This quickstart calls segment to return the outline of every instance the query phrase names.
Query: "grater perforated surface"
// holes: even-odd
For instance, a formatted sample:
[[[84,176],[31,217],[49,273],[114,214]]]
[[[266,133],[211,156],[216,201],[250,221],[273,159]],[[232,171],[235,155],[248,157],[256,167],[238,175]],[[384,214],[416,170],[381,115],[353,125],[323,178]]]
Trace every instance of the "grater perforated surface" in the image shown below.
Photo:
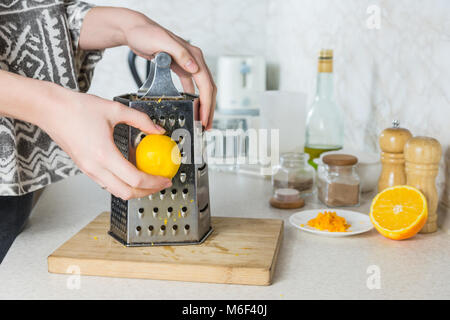
[[[114,100],[147,114],[152,120],[166,130],[166,134],[178,143],[182,157],[182,161],[179,169],[172,181],[172,187],[144,198],[125,201],[112,195],[111,204],[111,219],[110,234],[127,246],[169,245],[201,243],[211,232],[209,197],[208,170],[207,165],[203,160],[203,132],[201,124],[197,119],[198,100],[196,96],[184,94],[174,97],[155,96],[151,94],[152,86],[147,92],[150,96],[131,94],[115,97]],[[137,129],[124,124],[118,124],[114,130],[114,141],[123,156],[135,165],[135,154],[137,145],[145,135]],[[153,83],[157,84],[157,92],[169,86],[163,81],[171,81],[166,72],[155,63],[154,78]],[[161,58],[168,59],[160,53],[155,59]],[[162,79],[157,79],[160,74]]]

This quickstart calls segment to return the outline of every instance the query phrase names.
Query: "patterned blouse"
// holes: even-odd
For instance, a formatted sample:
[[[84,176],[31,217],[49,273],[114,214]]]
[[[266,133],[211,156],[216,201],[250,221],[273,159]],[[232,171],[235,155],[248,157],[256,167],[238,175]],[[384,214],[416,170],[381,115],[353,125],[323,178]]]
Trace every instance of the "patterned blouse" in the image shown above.
[[[88,91],[95,64],[101,59],[102,51],[84,51],[78,48],[78,43],[82,22],[91,5],[79,1],[57,0],[0,0],[0,69],[32,78],[50,81],[71,89],[83,92]],[[47,185],[80,172],[72,160],[47,134],[38,127],[29,123],[6,117],[0,117],[0,195],[20,195],[37,190]]]

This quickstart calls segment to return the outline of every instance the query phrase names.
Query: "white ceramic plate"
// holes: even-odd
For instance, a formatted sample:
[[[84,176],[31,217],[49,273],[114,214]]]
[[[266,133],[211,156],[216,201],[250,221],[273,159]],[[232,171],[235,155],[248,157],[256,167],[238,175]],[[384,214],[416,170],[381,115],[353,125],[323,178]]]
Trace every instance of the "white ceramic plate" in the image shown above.
[[[369,231],[373,228],[373,226],[368,215],[353,211],[346,210],[334,209],[327,208],[325,209],[318,209],[301,211],[294,214],[290,216],[289,220],[291,224],[300,229],[309,232],[321,235],[332,237],[339,237],[355,235]],[[346,219],[347,223],[351,224],[351,227],[345,232],[336,232],[322,231],[308,226],[307,224],[309,220],[315,218],[319,212],[323,212],[326,211],[331,211],[336,212],[336,214]]]

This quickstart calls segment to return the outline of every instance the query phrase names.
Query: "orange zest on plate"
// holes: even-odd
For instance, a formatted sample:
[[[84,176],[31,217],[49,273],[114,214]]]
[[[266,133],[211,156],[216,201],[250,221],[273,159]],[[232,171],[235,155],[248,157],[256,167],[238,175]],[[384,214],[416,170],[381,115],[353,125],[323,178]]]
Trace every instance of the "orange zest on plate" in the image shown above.
[[[312,227],[319,230],[323,231],[325,230],[331,232],[346,232],[352,225],[348,224],[345,218],[341,217],[334,212],[328,211],[324,211],[323,213],[321,212],[318,213],[317,217],[308,221],[308,226]]]

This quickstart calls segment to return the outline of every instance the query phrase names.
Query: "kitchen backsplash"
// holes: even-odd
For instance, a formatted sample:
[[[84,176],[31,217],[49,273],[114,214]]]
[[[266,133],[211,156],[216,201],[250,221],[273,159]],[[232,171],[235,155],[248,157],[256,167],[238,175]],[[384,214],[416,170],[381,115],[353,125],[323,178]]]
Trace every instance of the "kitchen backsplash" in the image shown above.
[[[217,56],[227,54],[257,54],[264,55],[266,44],[265,20],[267,19],[267,11],[266,0],[163,0],[125,0],[121,1],[107,0],[83,0],[97,5],[122,6],[142,12],[157,22],[185,39],[190,40],[192,44],[202,48],[214,75]],[[128,49],[123,47],[110,49],[106,51],[102,61],[95,70],[95,77],[90,92],[110,99],[118,93],[135,91],[136,87],[127,64]]]
[[[272,61],[279,64],[280,71],[279,86],[282,90],[303,90],[312,98],[316,68],[315,60],[319,47],[329,47],[335,49],[336,98],[346,114],[346,144],[378,151],[378,134],[386,127],[390,126],[393,119],[397,119],[415,135],[423,135],[435,137],[442,143],[444,156],[438,181],[443,198],[450,204],[450,145],[450,63],[447,59],[450,55],[450,2],[444,0],[427,2],[411,0],[395,1],[373,1],[294,0],[290,1],[270,1],[268,7],[269,24],[268,28],[267,57]],[[443,187],[446,174],[447,188]]]
[[[334,49],[335,85],[336,98],[346,115],[346,144],[378,152],[377,139],[381,130],[391,125],[392,119],[397,119],[415,135],[425,135],[437,138],[443,146],[443,158],[438,181],[441,199],[450,207],[450,63],[448,59],[450,55],[450,2],[446,0],[430,0],[426,2],[418,0],[350,0],[344,1],[320,0],[180,0],[150,1],[124,0],[119,5],[141,11],[159,23],[202,48],[214,73],[216,57],[225,54],[253,54],[264,55],[268,62],[268,88],[307,93],[310,101],[314,95],[318,50],[325,47]],[[109,99],[118,93],[136,90],[126,63],[127,48],[116,48],[106,51],[103,62],[98,65],[90,92]],[[117,1],[95,0],[91,3],[101,5],[118,5]]]

